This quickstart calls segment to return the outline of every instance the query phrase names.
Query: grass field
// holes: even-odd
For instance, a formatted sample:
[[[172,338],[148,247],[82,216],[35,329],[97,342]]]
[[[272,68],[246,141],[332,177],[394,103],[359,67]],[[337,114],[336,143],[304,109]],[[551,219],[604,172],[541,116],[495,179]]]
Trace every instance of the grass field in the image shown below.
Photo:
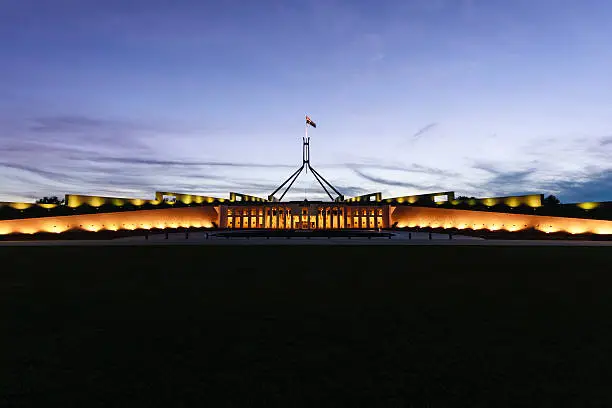
[[[609,248],[563,247],[256,246],[250,247],[149,246],[145,247],[0,247],[0,340],[0,406],[233,406],[405,406],[452,407],[533,406],[611,406],[609,385],[612,374],[612,253]]]

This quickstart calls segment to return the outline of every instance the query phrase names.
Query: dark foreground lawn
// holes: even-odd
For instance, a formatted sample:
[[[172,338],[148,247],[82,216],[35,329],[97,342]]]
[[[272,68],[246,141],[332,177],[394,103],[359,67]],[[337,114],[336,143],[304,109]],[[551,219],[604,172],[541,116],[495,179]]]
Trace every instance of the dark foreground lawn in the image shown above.
[[[269,246],[205,247],[64,247],[0,248],[0,406],[90,407],[105,406],[278,406],[395,407],[612,406],[612,254],[610,248],[515,247]]]

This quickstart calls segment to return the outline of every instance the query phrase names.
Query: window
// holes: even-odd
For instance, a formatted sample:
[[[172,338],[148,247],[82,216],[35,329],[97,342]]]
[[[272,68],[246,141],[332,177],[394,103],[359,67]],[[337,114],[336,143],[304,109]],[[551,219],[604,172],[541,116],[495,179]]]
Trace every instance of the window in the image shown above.
[[[176,196],[170,195],[163,195],[162,197],[162,201],[164,202],[173,203],[177,201]]]
[[[437,203],[440,202],[444,202],[448,201],[448,195],[438,195],[433,197],[433,201]]]

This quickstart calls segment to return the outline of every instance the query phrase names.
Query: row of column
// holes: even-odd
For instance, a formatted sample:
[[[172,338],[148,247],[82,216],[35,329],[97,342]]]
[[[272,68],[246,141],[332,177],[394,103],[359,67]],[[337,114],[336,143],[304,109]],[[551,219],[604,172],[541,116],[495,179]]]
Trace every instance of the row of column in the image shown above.
[[[312,208],[306,207],[267,206],[259,207],[236,207],[228,209],[227,224],[228,228],[234,228],[255,229],[259,228],[280,229],[325,229],[354,228],[367,229],[384,227],[383,211],[379,208],[331,207],[316,207]]]

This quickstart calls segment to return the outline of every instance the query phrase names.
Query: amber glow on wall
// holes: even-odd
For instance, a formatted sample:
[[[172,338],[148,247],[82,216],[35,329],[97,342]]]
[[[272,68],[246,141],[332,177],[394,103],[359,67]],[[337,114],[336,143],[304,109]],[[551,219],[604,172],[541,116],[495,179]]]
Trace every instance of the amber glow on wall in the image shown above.
[[[501,230],[510,231],[517,231],[532,228],[548,233],[559,232],[565,232],[573,234],[587,233],[600,234],[612,234],[612,221],[587,219],[516,214],[447,209],[441,208],[413,207],[398,206],[391,208],[391,215],[392,223],[397,222],[397,227],[413,227],[452,228],[497,231]]]
[[[475,199],[459,200],[455,199],[450,201],[452,205],[458,205],[462,203],[466,203],[471,206],[482,204],[489,207],[497,205],[505,205],[512,208],[524,205],[534,208],[542,206],[542,195],[538,194],[533,194],[529,195],[500,197],[495,197]]]
[[[140,199],[131,199],[129,200],[130,204],[131,204],[135,206],[141,206],[145,204],[146,202],[146,200]]]
[[[228,193],[230,196],[229,201],[232,202],[263,202],[267,201],[267,200],[263,198],[250,195],[233,192]]]
[[[578,203],[577,206],[582,209],[587,210],[589,210],[597,208],[599,205],[599,203],[595,202],[585,202],[581,203]]]
[[[198,204],[218,202],[222,202],[226,201],[225,199],[187,194],[174,193],[170,192],[156,192],[156,198],[152,200],[128,198],[79,195],[75,195],[69,194],[65,196],[66,200],[66,205],[71,208],[77,208],[83,205],[88,205],[96,208],[105,205],[112,205],[117,207],[121,207],[127,204],[131,204],[137,206],[141,206],[145,204],[158,205],[163,202],[163,195],[176,197],[176,201],[185,204]],[[27,205],[26,208],[35,204],[17,203],[12,204],[22,204]],[[165,204],[174,204],[172,201]]]
[[[14,209],[20,210],[24,210],[35,206],[47,209],[51,209],[57,207],[57,204],[50,204],[34,203],[12,202],[0,202],[0,207],[7,206]]]
[[[443,203],[447,201],[453,201],[456,193],[448,191],[450,192],[441,192],[433,193],[418,195],[404,196],[387,199],[384,201],[391,203],[393,202],[414,204],[418,201],[425,202],[435,202],[435,197],[446,196],[446,200],[438,202]]]
[[[156,205],[160,203],[158,200],[150,200],[127,198],[94,196],[66,194],[65,199],[66,205],[71,208],[77,208],[83,205],[88,205],[96,208],[105,205],[111,205],[121,207],[129,203],[138,206],[143,205],[146,203]]]
[[[176,208],[152,210],[137,210],[125,212],[117,212],[64,216],[6,220],[0,221],[0,236],[12,233],[20,233],[31,234],[41,232],[59,233],[71,230],[94,231],[108,230],[113,231],[160,228],[197,227],[212,227],[214,222],[218,224],[219,220],[219,212],[218,207],[191,207],[187,208]]]
[[[90,205],[108,202],[117,206],[117,211],[92,214],[40,217],[21,219],[0,220],[0,234],[50,232],[59,233],[71,230],[96,231],[112,231],[144,229],[190,227],[213,227],[213,222],[221,227],[240,228],[315,228],[319,229],[388,227],[396,223],[400,227],[419,227],[448,228],[496,231],[519,231],[533,228],[547,233],[562,232],[573,234],[591,233],[596,234],[612,234],[612,221],[493,212],[410,206],[362,206],[335,204],[331,206],[304,208],[300,205],[288,204],[271,204],[247,206],[240,205],[233,208],[224,206],[202,206],[143,210],[119,211],[124,203],[144,203],[148,200],[85,196],[71,196],[71,203],[81,205],[86,202]],[[1,203],[19,209],[37,206],[53,209],[55,204]],[[501,198],[502,202],[509,204],[524,203],[528,196],[519,197]],[[594,208],[599,203],[578,203],[578,207],[587,210]],[[539,203],[539,196],[534,196],[533,204]],[[411,197],[400,197],[397,201],[407,200]],[[228,211],[227,215],[221,216],[221,211]]]
[[[350,202],[378,202],[382,201],[382,193],[378,192],[377,193],[373,193],[365,195],[353,197],[345,199],[345,201]]]
[[[176,198],[176,201],[180,202],[184,204],[198,204],[218,202],[222,202],[227,201],[222,198],[218,198],[207,196],[196,195],[171,192],[156,192],[155,194],[156,200],[160,202],[163,201],[163,196],[172,196]]]

